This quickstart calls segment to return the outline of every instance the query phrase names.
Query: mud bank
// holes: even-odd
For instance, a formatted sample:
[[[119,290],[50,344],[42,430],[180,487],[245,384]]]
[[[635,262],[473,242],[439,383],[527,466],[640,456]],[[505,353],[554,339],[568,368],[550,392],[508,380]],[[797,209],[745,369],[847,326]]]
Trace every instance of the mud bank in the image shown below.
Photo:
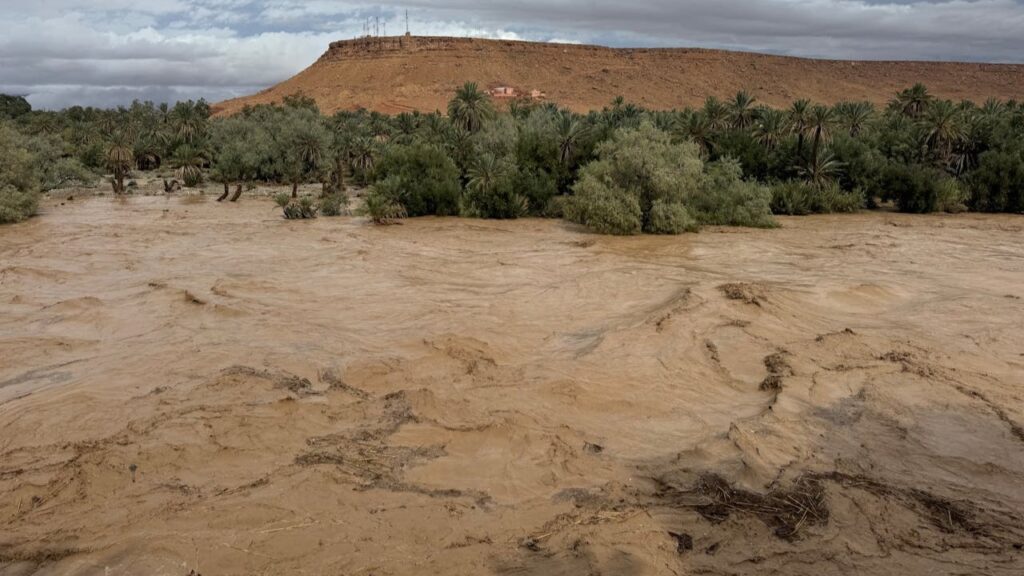
[[[589,235],[560,222],[424,219],[382,228],[349,217],[285,222],[267,200],[228,205],[156,197],[68,202],[0,233],[0,574],[327,574],[1020,574],[1024,567],[1024,219],[1008,216],[917,217],[883,214],[785,219],[779,230],[716,229],[679,237],[612,238]]]

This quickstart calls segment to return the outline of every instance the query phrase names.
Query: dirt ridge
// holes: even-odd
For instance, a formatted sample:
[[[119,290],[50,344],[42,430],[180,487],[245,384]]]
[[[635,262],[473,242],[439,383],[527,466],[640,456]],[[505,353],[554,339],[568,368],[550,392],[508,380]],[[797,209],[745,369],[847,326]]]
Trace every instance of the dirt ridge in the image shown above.
[[[1024,65],[933,61],[874,61],[830,60],[697,48],[628,48],[469,38],[402,36],[335,41],[315,63],[293,77],[256,94],[219,103],[214,108],[218,114],[237,113],[243,106],[282,101],[285,96],[300,92],[315,98],[324,112],[362,108],[388,113],[443,110],[454,88],[469,80],[488,88],[507,86],[521,92],[542,91],[547,99],[581,112],[600,108],[619,96],[657,110],[699,105],[709,95],[727,97],[739,90],[750,90],[762,103],[781,107],[800,97],[828,103],[846,99],[886,103],[896,91],[920,81],[939,97],[980,101],[990,98],[1010,99],[1024,96]]]

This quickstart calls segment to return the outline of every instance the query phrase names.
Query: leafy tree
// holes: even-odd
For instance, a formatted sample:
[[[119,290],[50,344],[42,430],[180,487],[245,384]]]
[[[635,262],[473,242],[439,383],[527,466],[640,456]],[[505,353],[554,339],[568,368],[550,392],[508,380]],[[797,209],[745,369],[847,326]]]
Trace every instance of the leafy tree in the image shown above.
[[[21,117],[30,113],[32,108],[28,101],[22,96],[9,95],[5,94],[0,94],[0,119],[13,119]]]

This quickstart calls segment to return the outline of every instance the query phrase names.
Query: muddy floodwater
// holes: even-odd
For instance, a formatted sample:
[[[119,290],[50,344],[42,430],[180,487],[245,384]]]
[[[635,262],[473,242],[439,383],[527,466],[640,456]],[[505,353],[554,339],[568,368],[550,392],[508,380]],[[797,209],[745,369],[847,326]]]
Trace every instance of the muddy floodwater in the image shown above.
[[[269,200],[247,200],[231,205],[159,197],[46,202],[41,217],[0,229],[0,574],[171,575],[335,574],[340,575],[954,574],[1021,575],[1024,561],[1024,217],[983,215],[913,216],[883,213],[783,219],[775,230],[716,228],[677,237],[603,237],[551,220],[490,221],[428,218],[380,228],[355,217],[286,222]]]

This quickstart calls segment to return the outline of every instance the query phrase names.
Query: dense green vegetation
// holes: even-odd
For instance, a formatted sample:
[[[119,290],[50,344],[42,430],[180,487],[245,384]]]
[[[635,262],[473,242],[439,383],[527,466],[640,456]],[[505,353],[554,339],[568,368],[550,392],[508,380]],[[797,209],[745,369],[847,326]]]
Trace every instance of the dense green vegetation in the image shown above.
[[[422,215],[459,215],[488,218],[563,217],[605,234],[678,233],[713,224],[773,227],[772,215],[854,211],[890,203],[905,212],[962,211],[1024,212],[1024,103],[989,101],[981,105],[936,99],[920,84],[897,94],[883,110],[862,101],[826,106],[800,100],[783,110],[762,106],[745,91],[724,102],[711,96],[700,109],[649,111],[618,99],[603,110],[579,115],[550,103],[515,101],[502,111],[474,84],[466,84],[455,93],[446,115],[410,113],[389,116],[362,110],[323,116],[312,100],[296,94],[281,105],[252,107],[231,118],[212,118],[206,102],[183,102],[172,106],[143,103],[111,110],[75,107],[58,112],[32,111],[23,98],[0,96],[0,222],[18,221],[34,213],[40,191],[104,176],[115,194],[127,193],[126,181],[138,170],[170,171],[186,187],[212,181],[223,186],[220,201],[238,201],[244,188],[260,181],[289,185],[292,192],[279,199],[286,216],[300,218],[348,213],[348,186],[368,187],[362,213],[381,223]],[[320,184],[319,198],[303,200],[298,193],[300,184]]]

